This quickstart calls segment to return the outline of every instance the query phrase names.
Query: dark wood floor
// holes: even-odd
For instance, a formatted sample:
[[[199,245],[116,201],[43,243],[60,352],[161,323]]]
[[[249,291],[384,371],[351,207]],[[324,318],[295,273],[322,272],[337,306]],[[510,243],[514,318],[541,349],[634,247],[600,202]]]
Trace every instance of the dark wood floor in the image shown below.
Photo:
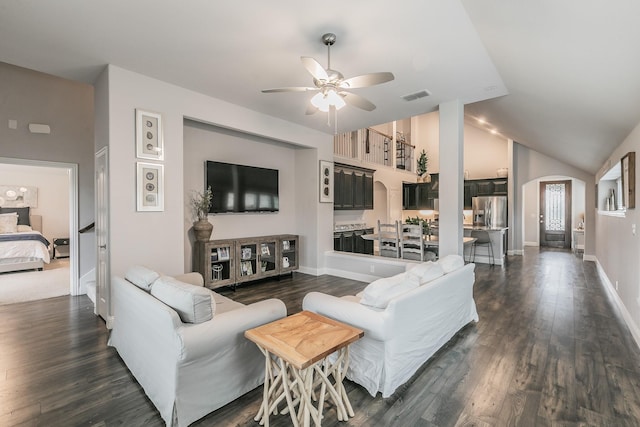
[[[528,247],[524,257],[510,257],[505,268],[477,265],[474,292],[481,321],[465,328],[419,370],[415,376],[389,399],[373,398],[355,383],[345,383],[357,416],[346,423],[337,423],[333,409],[325,410],[325,426],[640,426],[640,352],[601,284],[594,263],[581,261],[570,252],[558,250],[539,251]],[[108,333],[102,321],[94,316],[90,302],[85,296],[56,298],[0,307],[0,426],[158,426],[163,424],[157,412],[114,351],[106,346]],[[301,299],[308,291],[317,289],[339,295],[354,293],[365,287],[364,283],[325,276],[318,278],[296,273],[293,277],[221,292],[244,303],[274,297],[284,299],[290,313],[301,310]],[[196,422],[194,426],[251,426],[261,398],[261,387]],[[290,420],[284,416],[271,416],[271,425],[288,427]]]

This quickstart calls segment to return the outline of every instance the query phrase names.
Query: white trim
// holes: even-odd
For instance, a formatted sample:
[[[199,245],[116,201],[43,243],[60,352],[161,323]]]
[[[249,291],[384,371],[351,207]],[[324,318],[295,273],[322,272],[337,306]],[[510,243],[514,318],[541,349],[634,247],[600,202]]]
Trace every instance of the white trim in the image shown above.
[[[78,225],[78,165],[74,163],[70,163],[12,158],[0,157],[0,163],[36,167],[41,167],[60,168],[67,169],[69,176],[69,221],[70,243],[69,247],[70,259],[70,293],[72,296],[81,295],[79,278]]]
[[[507,251],[507,255],[514,256],[523,256],[524,254],[524,250],[517,250],[513,249],[515,250],[509,250]]]
[[[589,261],[598,262],[596,256],[594,255],[588,255],[584,254],[583,257],[583,261]]]
[[[525,248],[527,246],[535,247],[539,247],[539,242],[533,241],[525,241],[524,244]]]
[[[320,271],[320,269],[302,266],[301,265],[297,271],[304,274],[307,274],[315,276],[319,276],[323,274],[325,274]]]
[[[601,265],[597,259],[595,259],[598,273],[606,289],[619,310],[637,345],[640,349],[640,328],[635,324],[631,315],[620,298],[615,288],[609,279]]]

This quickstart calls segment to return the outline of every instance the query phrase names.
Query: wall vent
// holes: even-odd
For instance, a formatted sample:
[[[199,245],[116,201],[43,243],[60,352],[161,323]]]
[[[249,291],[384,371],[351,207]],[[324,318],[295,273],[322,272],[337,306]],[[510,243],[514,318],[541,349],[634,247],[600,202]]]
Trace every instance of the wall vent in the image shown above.
[[[422,98],[429,96],[430,96],[430,94],[427,90],[423,90],[421,91],[403,96],[401,97],[406,101],[413,101],[417,99]]]

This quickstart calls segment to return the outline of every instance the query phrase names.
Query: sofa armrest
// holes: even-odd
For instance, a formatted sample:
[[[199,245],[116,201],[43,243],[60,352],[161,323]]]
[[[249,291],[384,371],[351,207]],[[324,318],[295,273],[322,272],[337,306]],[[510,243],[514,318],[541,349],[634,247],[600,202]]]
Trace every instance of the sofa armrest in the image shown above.
[[[204,286],[204,280],[201,274],[197,272],[190,272],[192,273],[187,273],[180,275],[174,276],[175,279],[180,281],[186,283],[197,286]]]
[[[373,310],[356,302],[317,292],[310,292],[303,298],[303,309],[314,312],[361,329],[365,332],[365,336],[381,341],[389,340],[392,336],[391,329],[392,327],[390,318],[385,311],[379,311]]]
[[[181,359],[182,363],[197,359],[204,356],[210,356],[219,352],[225,352],[240,340],[245,340],[244,331],[286,317],[287,313],[285,304],[279,299],[268,299],[217,315],[209,321],[198,324],[186,324],[181,327],[179,333],[182,340],[182,350]]]

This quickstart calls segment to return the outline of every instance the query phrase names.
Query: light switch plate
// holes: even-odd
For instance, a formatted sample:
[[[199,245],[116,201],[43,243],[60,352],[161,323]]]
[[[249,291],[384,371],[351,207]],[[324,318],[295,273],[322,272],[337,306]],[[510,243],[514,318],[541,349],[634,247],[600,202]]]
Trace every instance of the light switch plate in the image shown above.
[[[8,125],[9,129],[17,129],[17,120],[11,119],[8,120]]]

